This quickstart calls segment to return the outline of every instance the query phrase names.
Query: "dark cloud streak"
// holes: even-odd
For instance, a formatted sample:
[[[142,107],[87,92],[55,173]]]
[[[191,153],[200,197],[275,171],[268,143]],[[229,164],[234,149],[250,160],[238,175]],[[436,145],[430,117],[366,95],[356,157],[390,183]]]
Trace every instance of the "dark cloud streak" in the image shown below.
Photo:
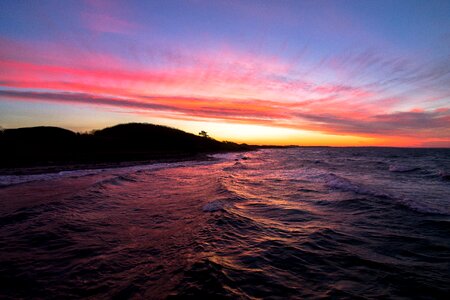
[[[260,100],[236,101],[227,100],[220,106],[216,105],[207,106],[208,99],[165,97],[136,96],[137,99],[102,96],[85,93],[61,93],[6,90],[0,90],[0,98],[13,98],[25,100],[78,103],[83,104],[110,106],[148,111],[160,111],[181,114],[203,118],[248,122],[256,124],[266,124],[301,129],[318,130],[329,133],[396,136],[425,136],[433,138],[450,138],[450,109],[446,108],[430,111],[398,112],[367,116],[363,118],[345,117],[336,114],[324,113],[317,113],[313,111],[300,111],[304,108],[291,105],[280,107],[280,103]],[[233,108],[230,103],[238,105]],[[178,101],[170,103],[174,99]],[[252,103],[255,108],[251,109]]]

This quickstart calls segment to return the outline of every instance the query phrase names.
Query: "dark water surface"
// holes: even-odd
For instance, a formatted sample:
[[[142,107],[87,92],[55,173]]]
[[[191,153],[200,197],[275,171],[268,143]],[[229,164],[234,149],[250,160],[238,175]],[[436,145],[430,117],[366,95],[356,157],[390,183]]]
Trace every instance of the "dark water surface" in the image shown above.
[[[215,161],[173,163],[105,170],[87,170],[28,176],[0,176],[0,298],[26,298],[69,299],[82,297],[100,299],[145,298],[149,299],[182,298],[278,299],[333,298],[450,299],[450,150],[367,148],[290,148],[218,155]]]

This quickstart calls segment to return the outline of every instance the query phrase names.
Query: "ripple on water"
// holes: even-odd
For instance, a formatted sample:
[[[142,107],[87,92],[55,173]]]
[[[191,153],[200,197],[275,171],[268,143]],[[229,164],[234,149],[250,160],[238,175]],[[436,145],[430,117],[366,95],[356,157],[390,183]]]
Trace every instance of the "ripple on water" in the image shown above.
[[[0,298],[50,298],[60,299],[89,298],[150,298],[155,299],[178,298],[240,299],[401,298],[445,299],[450,293],[449,199],[450,187],[438,172],[450,169],[449,155],[441,150],[322,148],[294,148],[290,149],[268,149],[248,154],[237,153],[218,155],[214,161],[116,169],[24,178],[1,178],[0,183],[11,182],[0,189],[2,204],[0,218]],[[418,166],[421,170],[404,168],[398,166]]]

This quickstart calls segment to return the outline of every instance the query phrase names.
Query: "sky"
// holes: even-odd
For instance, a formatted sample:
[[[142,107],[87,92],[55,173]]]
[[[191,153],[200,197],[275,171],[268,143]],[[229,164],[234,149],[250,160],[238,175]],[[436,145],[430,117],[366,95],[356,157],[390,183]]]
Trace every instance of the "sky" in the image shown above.
[[[100,0],[72,1],[42,1],[1,0],[0,5],[0,127],[11,128],[44,125],[57,126],[82,132],[128,122],[144,122],[166,125],[194,133],[204,130],[215,139],[256,144],[360,146],[450,147],[450,1],[417,0],[402,0],[270,1],[261,0],[107,1]]]

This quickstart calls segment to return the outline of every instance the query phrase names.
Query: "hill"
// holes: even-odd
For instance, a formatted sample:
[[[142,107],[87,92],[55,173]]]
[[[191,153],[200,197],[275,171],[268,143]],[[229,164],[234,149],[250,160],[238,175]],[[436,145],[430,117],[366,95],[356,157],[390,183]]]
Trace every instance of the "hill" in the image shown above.
[[[252,150],[252,147],[229,142],[221,142],[211,138],[199,136],[176,129],[164,126],[140,123],[131,123],[118,125],[89,133],[77,133],[57,127],[38,127],[11,129],[7,129],[0,132],[0,168],[6,168],[44,166],[72,164],[125,162],[123,161],[139,161],[172,158],[188,157],[203,153],[230,151]]]

